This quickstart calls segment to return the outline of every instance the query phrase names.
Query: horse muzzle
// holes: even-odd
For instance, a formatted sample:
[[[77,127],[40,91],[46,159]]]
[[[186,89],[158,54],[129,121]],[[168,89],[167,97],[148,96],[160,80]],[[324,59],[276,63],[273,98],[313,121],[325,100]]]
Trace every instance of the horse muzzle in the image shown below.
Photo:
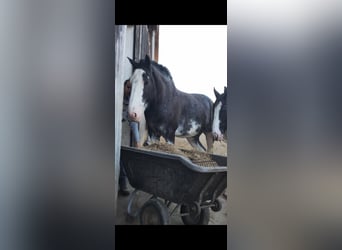
[[[129,112],[129,116],[130,120],[138,122],[140,121],[140,118],[136,112]]]

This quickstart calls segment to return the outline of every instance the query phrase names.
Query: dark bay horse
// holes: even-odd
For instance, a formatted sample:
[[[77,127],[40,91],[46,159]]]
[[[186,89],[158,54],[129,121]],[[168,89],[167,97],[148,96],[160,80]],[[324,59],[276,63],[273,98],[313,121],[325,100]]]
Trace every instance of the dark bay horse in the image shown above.
[[[215,92],[216,99],[214,103],[214,115],[212,129],[214,140],[222,141],[223,139],[227,140],[227,87],[224,87],[224,93],[222,94],[218,93],[214,87],[214,94]]]
[[[189,94],[181,91],[176,88],[169,70],[165,67],[152,60],[146,54],[145,59],[136,62],[128,58],[133,67],[133,73],[130,79],[132,86],[128,110],[131,120],[139,121],[144,114],[145,116],[149,138],[153,141],[159,140],[162,135],[167,143],[175,144],[175,136],[186,138],[193,148],[201,151],[205,151],[204,146],[200,143],[199,138],[202,133],[206,134],[207,151],[212,153],[213,142],[212,131],[213,103],[209,97],[201,94]]]

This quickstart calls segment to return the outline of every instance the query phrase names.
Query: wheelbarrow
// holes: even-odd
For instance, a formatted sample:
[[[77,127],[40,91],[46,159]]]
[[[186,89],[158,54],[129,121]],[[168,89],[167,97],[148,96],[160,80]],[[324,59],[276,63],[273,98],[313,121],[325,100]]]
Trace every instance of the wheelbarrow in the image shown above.
[[[135,190],[131,193],[128,203],[127,212],[130,217],[139,217],[140,224],[145,225],[166,225],[170,223],[170,216],[174,215],[176,210],[180,207],[180,215],[182,220],[185,225],[207,225],[209,222],[210,212],[209,208],[216,213],[222,209],[222,204],[218,198],[224,191],[227,187],[227,157],[218,155],[210,154],[210,158],[214,161],[216,166],[206,166],[210,163],[206,161],[201,161],[193,162],[184,156],[180,155],[157,151],[121,146],[121,156],[128,179],[131,185]],[[138,193],[139,190],[152,195],[136,212],[132,212],[132,204]],[[169,209],[172,203],[177,205],[171,212]]]

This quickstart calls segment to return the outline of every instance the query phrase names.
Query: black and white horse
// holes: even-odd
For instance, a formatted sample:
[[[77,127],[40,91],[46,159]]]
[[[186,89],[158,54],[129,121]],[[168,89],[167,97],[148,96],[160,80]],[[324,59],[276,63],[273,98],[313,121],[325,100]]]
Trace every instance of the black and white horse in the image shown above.
[[[212,129],[213,103],[209,97],[201,94],[189,94],[181,91],[176,88],[169,70],[165,67],[152,60],[146,54],[145,59],[136,62],[128,58],[133,67],[133,73],[130,79],[132,86],[128,110],[130,118],[136,121],[140,121],[141,117],[145,115],[148,133],[149,138],[153,141],[159,140],[162,135],[168,144],[175,144],[175,136],[186,138],[193,148],[201,151],[205,151],[204,146],[200,143],[199,138],[202,133],[206,134],[207,151],[211,153],[213,145]]]
[[[222,141],[223,139],[227,140],[227,87],[224,87],[224,93],[222,94],[218,93],[214,87],[214,91],[216,98],[216,99],[214,103],[214,115],[212,129],[214,140]]]

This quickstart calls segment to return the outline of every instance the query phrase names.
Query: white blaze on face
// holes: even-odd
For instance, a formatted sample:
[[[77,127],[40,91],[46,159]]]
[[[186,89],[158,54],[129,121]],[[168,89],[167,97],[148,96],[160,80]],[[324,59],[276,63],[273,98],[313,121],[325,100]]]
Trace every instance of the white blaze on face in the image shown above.
[[[213,121],[212,132],[217,134],[220,137],[222,137],[221,130],[220,132],[219,125],[220,125],[219,114],[222,106],[222,102],[219,102],[217,106],[215,107],[214,112],[214,117]]]
[[[136,113],[136,117],[135,119],[136,121],[140,121],[141,117],[145,114],[144,113],[146,106],[146,104],[143,99],[144,84],[143,75],[145,71],[141,69],[136,69],[130,79],[130,81],[132,85],[131,92],[128,109],[129,114],[131,114]]]

